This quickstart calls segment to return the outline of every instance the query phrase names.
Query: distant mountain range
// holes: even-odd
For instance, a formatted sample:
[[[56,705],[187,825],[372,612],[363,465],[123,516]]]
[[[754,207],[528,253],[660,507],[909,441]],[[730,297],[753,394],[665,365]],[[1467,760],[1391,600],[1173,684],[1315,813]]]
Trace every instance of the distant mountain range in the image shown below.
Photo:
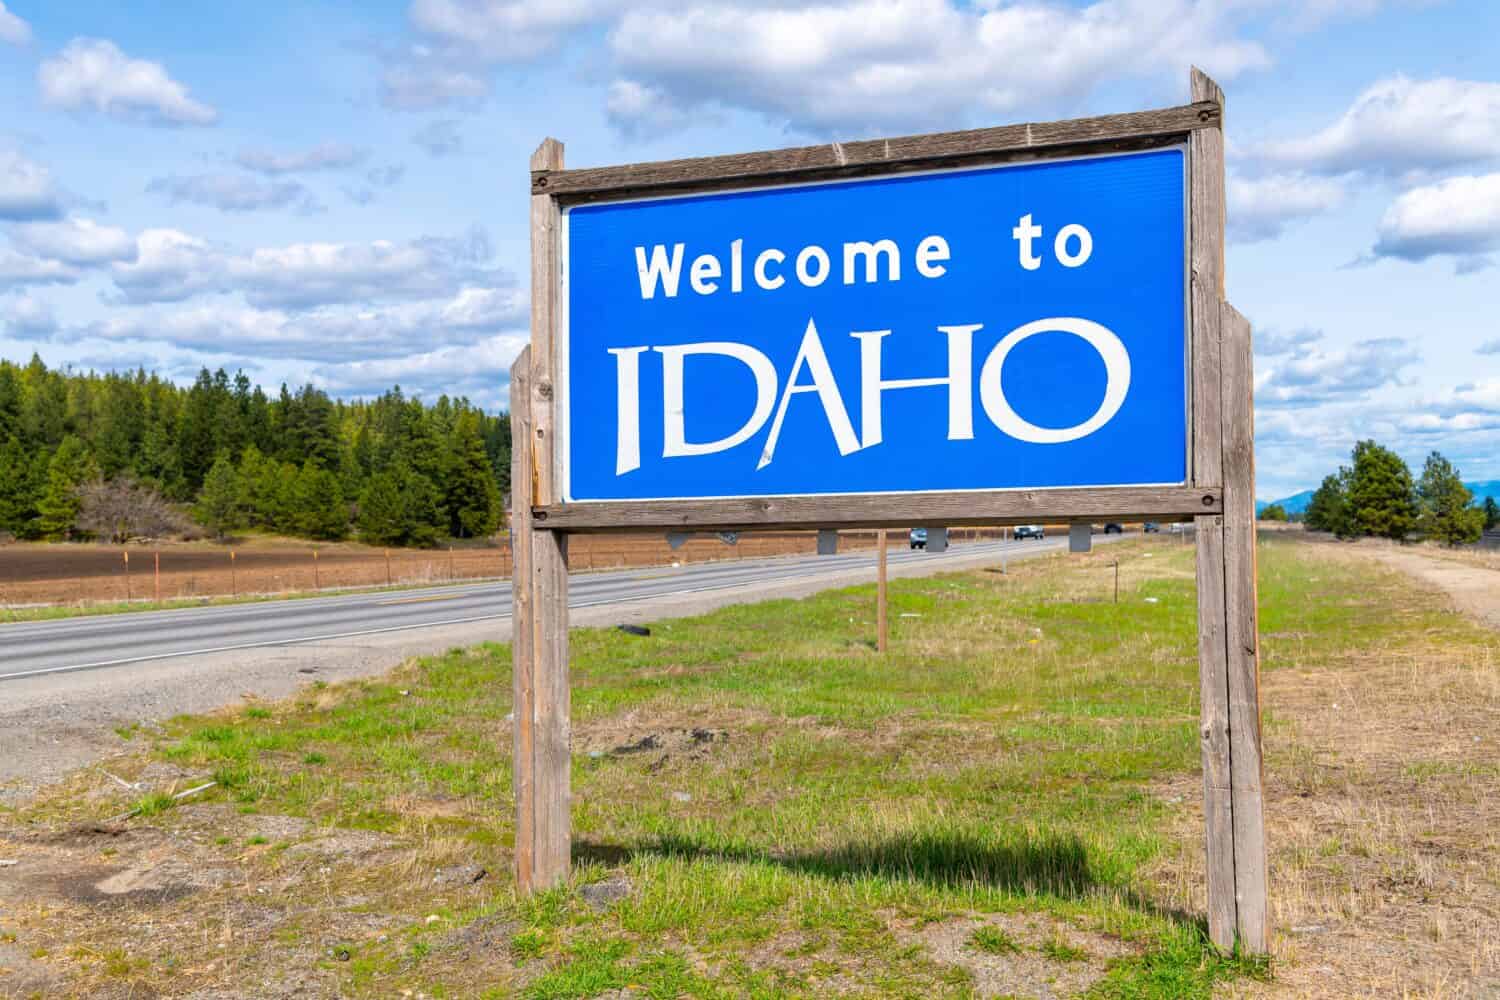
[[[1275,501],[1257,501],[1256,509],[1258,514],[1273,503],[1279,504],[1291,515],[1303,514],[1315,490],[1305,490]],[[1500,480],[1491,480],[1487,481],[1472,481],[1464,483],[1474,495],[1476,502],[1482,502],[1486,496],[1493,496],[1500,502]]]

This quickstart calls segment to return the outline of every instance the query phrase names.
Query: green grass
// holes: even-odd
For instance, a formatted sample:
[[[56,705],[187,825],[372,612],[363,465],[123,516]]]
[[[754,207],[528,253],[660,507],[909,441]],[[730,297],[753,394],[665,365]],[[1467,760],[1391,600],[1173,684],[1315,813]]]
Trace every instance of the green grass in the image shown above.
[[[990,926],[982,926],[973,932],[970,942],[973,947],[986,953],[1000,955],[1020,952],[1023,947],[1018,941],[1001,928]]]
[[[1155,793],[1159,783],[1198,769],[1196,624],[1191,548],[1128,542],[1105,555],[1040,561],[998,572],[898,581],[891,585],[892,653],[874,654],[872,587],[724,609],[699,618],[657,623],[647,639],[598,628],[572,633],[574,884],[526,901],[511,895],[510,648],[494,644],[425,659],[384,680],[310,689],[271,712],[174,721],[155,752],[218,780],[210,795],[262,814],[302,815],[321,827],[378,830],[416,848],[479,861],[491,872],[482,906],[456,912],[407,866],[378,879],[367,904],[409,930],[360,945],[352,961],[327,960],[350,995],[384,996],[407,986],[438,996],[474,995],[567,998],[634,986],[650,997],[801,997],[841,990],[873,996],[972,996],[968,972],[934,961],[904,928],[1028,911],[1127,942],[1132,954],[1107,965],[1059,939],[1029,951],[1065,967],[1101,962],[1093,998],[1208,998],[1217,982],[1268,974],[1263,962],[1215,953],[1198,918],[1156,906],[1148,873],[1175,844],[1164,834],[1185,806]],[[1415,632],[1458,628],[1451,618],[1402,603],[1400,579],[1318,558],[1310,547],[1275,541],[1260,548],[1264,668],[1311,669],[1363,650],[1394,649]],[[442,944],[445,931],[494,917],[510,925],[509,946],[487,956],[482,975]],[[698,726],[729,732],[702,752],[611,755],[613,745]],[[631,893],[606,908],[587,905],[577,888],[613,873],[630,879]],[[967,939],[969,951],[1001,957],[1019,945],[997,928],[982,927]],[[1121,558],[1121,603],[1111,603],[1111,561]],[[433,814],[412,807],[421,802],[462,805]]]

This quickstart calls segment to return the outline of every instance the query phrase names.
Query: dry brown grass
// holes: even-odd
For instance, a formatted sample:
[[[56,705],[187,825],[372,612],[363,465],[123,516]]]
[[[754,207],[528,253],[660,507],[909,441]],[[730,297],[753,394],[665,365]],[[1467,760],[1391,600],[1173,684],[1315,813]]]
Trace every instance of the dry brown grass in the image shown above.
[[[1500,996],[1500,648],[1493,644],[1455,646],[1441,630],[1428,630],[1403,649],[1374,649],[1342,655],[1338,664],[1267,671],[1261,695],[1266,709],[1266,804],[1277,976],[1274,983],[1237,982],[1227,991],[1230,996],[1480,998]],[[1201,845],[1193,837],[1201,820],[1198,782],[1182,778],[1164,792],[1192,805],[1178,826],[1178,850],[1161,861],[1160,882],[1174,904],[1198,912],[1204,907]],[[1372,588],[1400,587],[1413,603],[1444,607],[1447,596],[1409,577],[1391,577],[1371,549],[1323,543],[1321,559],[1366,562]]]

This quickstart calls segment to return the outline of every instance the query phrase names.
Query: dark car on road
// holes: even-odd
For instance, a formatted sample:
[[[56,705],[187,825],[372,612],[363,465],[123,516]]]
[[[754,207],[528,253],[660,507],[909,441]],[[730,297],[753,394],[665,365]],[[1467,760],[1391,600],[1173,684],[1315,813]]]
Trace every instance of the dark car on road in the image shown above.
[[[910,548],[914,550],[921,549],[925,551],[927,542],[927,528],[918,527],[910,529],[909,540]]]
[[[1014,538],[1017,540],[1034,539],[1041,540],[1045,538],[1045,532],[1043,526],[1039,525],[1019,525],[1014,530]]]

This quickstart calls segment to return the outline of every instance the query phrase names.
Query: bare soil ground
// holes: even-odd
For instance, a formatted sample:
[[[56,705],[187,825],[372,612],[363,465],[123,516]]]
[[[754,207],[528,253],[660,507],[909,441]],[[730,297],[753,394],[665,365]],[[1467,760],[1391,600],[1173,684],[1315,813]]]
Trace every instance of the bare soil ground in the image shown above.
[[[283,539],[255,538],[232,544],[200,542],[134,546],[27,543],[0,544],[0,605],[73,604],[267,594],[369,586],[421,584],[510,577],[512,565],[508,541],[502,536],[495,544],[438,550],[382,549],[349,543],[319,544]],[[733,547],[707,534],[695,536],[674,550],[661,534],[580,535],[570,539],[570,563],[575,570],[589,570],[763,557],[816,552],[815,532],[762,532],[741,534]],[[874,532],[840,532],[840,550],[875,547]],[[953,540],[999,537],[999,529],[953,529]],[[893,547],[906,547],[905,533],[892,531],[887,542]]]

